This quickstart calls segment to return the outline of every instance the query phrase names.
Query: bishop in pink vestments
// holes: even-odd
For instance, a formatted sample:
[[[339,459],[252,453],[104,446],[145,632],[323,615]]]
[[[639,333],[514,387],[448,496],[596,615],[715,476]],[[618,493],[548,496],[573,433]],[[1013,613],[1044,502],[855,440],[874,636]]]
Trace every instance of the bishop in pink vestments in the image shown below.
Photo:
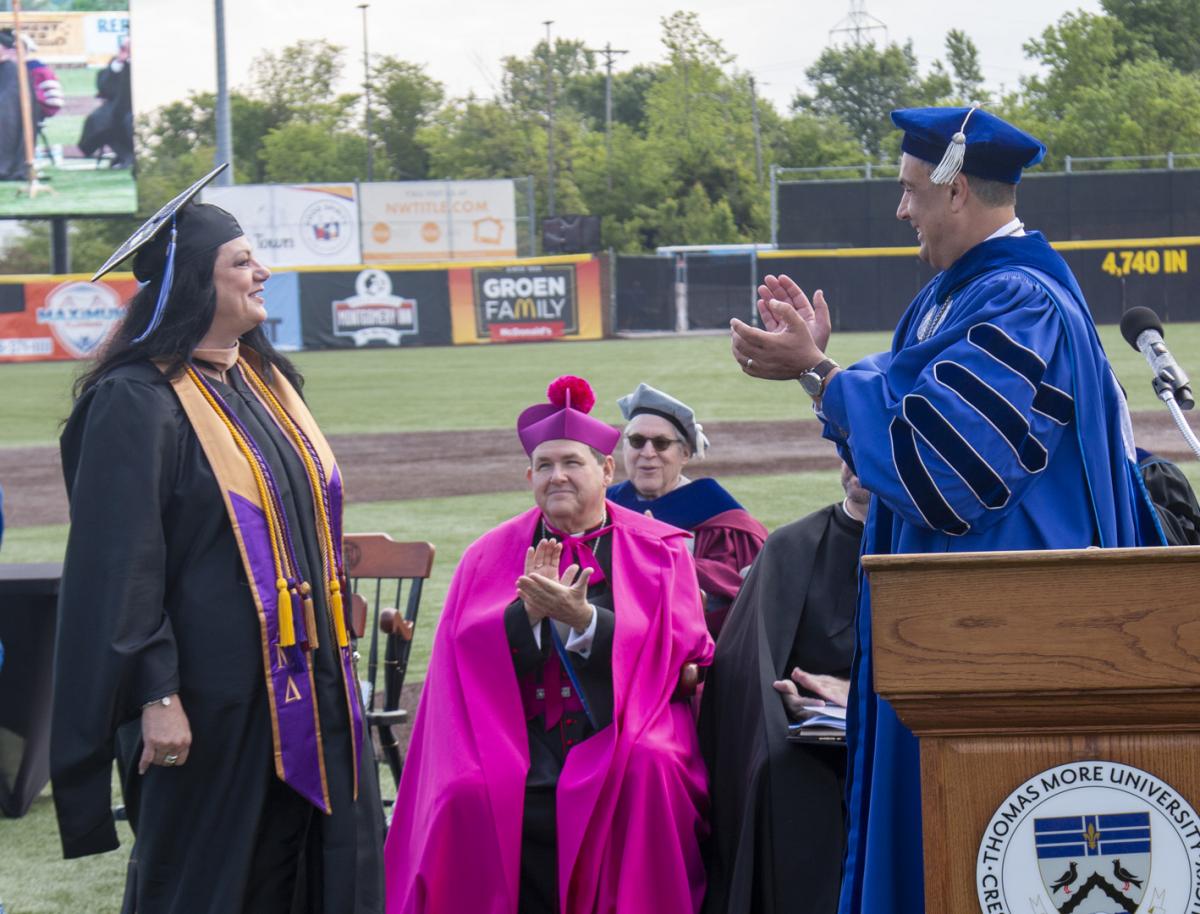
[[[437,634],[385,850],[389,914],[672,914],[699,911],[705,883],[699,844],[707,829],[707,783],[689,702],[676,694],[684,664],[708,664],[713,651],[685,531],[604,501],[619,432],[587,414],[595,400],[585,381],[561,377],[548,390],[550,402],[528,408],[517,421],[536,507],[487,533],[468,548],[454,576]]]

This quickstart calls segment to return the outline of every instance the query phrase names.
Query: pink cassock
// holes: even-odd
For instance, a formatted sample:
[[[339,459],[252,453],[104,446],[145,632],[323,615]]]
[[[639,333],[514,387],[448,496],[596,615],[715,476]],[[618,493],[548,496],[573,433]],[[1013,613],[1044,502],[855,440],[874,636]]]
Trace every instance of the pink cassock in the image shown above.
[[[563,914],[682,914],[699,910],[706,882],[698,843],[707,831],[707,782],[689,702],[672,699],[684,663],[708,664],[712,656],[694,566],[685,544],[687,532],[608,503],[613,526],[612,554],[615,625],[613,652],[614,721],[569,752],[556,790],[560,909]],[[512,602],[539,516],[536,507],[487,533],[467,549],[454,575],[438,629],[385,849],[388,914],[516,914],[523,806],[529,758],[525,716],[504,625],[504,609]]]

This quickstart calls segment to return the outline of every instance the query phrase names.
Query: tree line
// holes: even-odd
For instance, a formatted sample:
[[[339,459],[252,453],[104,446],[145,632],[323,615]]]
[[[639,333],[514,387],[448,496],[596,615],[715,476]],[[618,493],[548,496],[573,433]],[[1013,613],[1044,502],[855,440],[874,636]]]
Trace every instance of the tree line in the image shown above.
[[[922,70],[910,41],[828,46],[806,72],[807,81],[783,111],[756,93],[754,78],[690,12],[678,12],[661,20],[662,57],[612,73],[611,133],[606,119],[606,72],[602,54],[576,38],[539,42],[527,56],[503,58],[500,81],[489,97],[453,98],[419,65],[381,54],[369,63],[374,180],[460,179],[532,176],[538,217],[547,214],[549,115],[552,108],[555,211],[601,215],[603,244],[622,252],[644,252],[660,245],[763,241],[769,236],[769,168],[896,164],[900,137],[887,116],[894,107],[980,102],[1048,143],[1046,170],[1061,170],[1065,156],[1132,156],[1200,152],[1200,4],[1193,0],[1102,0],[1101,12],[1070,11],[1023,46],[1035,72],[1007,91],[992,89],[983,80],[978,49],[969,35],[956,29],[945,34],[943,57]],[[336,91],[350,56],[344,47],[312,39],[257,57],[247,83],[231,94],[232,136],[237,183],[367,180],[368,151],[362,94]],[[212,93],[194,93],[139,118],[137,179],[140,211],[147,215],[211,166],[215,144],[215,99]],[[134,218],[73,223],[72,269],[90,270],[137,225]],[[5,272],[37,272],[48,268],[47,224],[34,224],[0,263]]]

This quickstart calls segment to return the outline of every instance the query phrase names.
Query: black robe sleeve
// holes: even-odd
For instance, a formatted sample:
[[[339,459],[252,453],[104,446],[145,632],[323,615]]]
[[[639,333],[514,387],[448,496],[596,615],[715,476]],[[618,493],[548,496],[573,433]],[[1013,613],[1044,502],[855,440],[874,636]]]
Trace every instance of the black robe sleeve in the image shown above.
[[[166,385],[119,376],[107,378],[87,392],[77,404],[61,438],[62,461],[70,503],[71,523],[59,600],[51,748],[51,773],[64,853],[67,858],[101,852],[119,846],[111,812],[111,785],[115,730],[139,715],[142,704],[179,690],[176,643],[164,606],[166,553],[164,518],[176,470],[181,426],[173,395]]]
[[[712,830],[706,848],[709,879],[703,914],[783,914],[799,910],[811,914],[833,914],[837,909],[844,841],[842,799],[846,751],[840,747],[802,746],[787,742],[788,719],[783,700],[772,686],[799,659],[810,672],[846,675],[852,658],[860,524],[846,520],[839,505],[833,505],[772,532],[754,563],[720,633],[713,663],[706,678],[698,726],[701,748],[710,776]]]

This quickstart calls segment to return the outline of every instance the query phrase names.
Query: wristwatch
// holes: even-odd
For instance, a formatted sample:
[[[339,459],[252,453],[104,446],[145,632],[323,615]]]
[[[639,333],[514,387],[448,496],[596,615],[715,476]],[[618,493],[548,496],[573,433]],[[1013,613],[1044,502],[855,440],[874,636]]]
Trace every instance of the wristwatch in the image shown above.
[[[825,358],[816,365],[800,374],[797,380],[806,393],[815,400],[822,396],[826,381],[833,370],[841,366],[831,359]]]

